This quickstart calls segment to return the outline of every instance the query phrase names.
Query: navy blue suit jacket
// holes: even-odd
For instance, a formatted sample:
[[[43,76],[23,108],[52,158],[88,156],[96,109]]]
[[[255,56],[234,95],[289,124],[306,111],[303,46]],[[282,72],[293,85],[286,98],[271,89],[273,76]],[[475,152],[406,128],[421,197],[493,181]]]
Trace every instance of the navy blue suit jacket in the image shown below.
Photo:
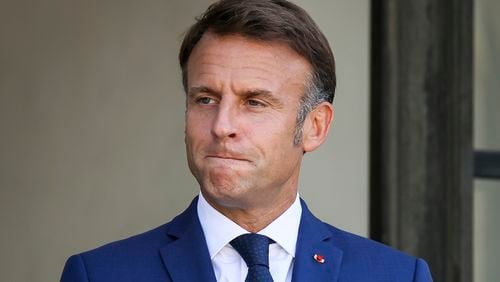
[[[204,235],[197,214],[197,197],[187,209],[168,223],[148,232],[70,257],[66,263],[61,279],[64,282],[79,282],[83,281],[102,282],[110,282],[114,281],[127,282],[145,281],[149,282],[182,281],[216,281]],[[302,200],[302,212],[293,271],[293,282],[313,281],[362,282],[414,281],[423,282],[432,281],[428,266],[422,259],[415,258],[381,244],[338,229],[325,223],[314,217]],[[323,256],[325,260],[322,264],[314,259],[315,253]]]

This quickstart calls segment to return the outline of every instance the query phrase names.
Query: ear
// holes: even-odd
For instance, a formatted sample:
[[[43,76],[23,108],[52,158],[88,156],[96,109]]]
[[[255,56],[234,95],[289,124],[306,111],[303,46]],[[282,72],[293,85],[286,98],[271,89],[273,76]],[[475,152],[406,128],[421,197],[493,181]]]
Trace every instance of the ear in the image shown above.
[[[326,139],[328,135],[331,123],[333,122],[334,113],[334,109],[331,103],[325,102],[321,102],[314,110],[309,113],[304,122],[303,129],[303,140],[302,144],[304,152],[309,152],[313,151],[319,147]]]

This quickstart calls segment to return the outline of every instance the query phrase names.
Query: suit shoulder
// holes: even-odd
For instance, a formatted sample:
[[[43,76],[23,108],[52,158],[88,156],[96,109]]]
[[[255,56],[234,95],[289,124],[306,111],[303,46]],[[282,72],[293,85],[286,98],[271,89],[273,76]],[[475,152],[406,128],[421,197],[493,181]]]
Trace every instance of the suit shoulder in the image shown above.
[[[424,261],[381,243],[334,227],[325,223],[325,224],[332,234],[332,244],[341,249],[343,253],[342,268],[348,271],[343,271],[344,275],[350,275],[350,277],[343,277],[350,281],[357,281],[355,276],[364,273],[371,273],[373,281],[407,281],[412,281],[418,271],[419,265],[427,266]],[[419,281],[433,281],[431,280],[416,280]],[[428,274],[428,268],[424,271]]]
[[[71,257],[68,262],[62,277],[66,277],[75,273],[85,273],[91,281],[167,281],[168,275],[164,266],[160,251],[170,243],[177,239],[180,234],[191,231],[191,227],[196,225],[196,197],[187,209],[167,223],[151,230],[134,236],[107,244]]]
[[[139,276],[150,277],[165,277],[166,274],[159,256],[159,249],[173,240],[165,233],[170,223],[167,223],[149,231],[124,239],[107,244],[71,257],[66,264],[62,277],[69,277],[78,271],[78,273],[83,273],[93,281],[117,281],[115,277],[128,277],[126,280],[120,279],[120,281],[141,281]],[[62,281],[79,281],[81,280],[67,279]],[[70,267],[75,265],[76,260],[78,268]],[[152,278],[147,281],[157,281]]]
[[[124,252],[130,253],[145,252],[149,250],[156,250],[163,245],[170,241],[168,236],[166,233],[169,223],[167,223],[145,232],[123,239],[108,243],[94,249],[79,254],[85,258],[95,256],[100,256],[108,254],[111,255],[116,256]]]
[[[416,258],[394,248],[379,242],[352,233],[324,223],[331,232],[333,236],[332,235],[332,239],[336,241],[335,244],[341,246],[341,248],[357,254],[358,252],[367,254],[371,255],[393,256],[400,259],[410,259],[413,263]]]

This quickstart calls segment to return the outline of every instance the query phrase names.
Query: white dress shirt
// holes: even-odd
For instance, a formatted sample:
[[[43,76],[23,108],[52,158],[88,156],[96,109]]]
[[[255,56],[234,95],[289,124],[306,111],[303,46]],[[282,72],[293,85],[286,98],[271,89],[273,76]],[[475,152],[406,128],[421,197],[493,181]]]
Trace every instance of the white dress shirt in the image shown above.
[[[198,216],[203,230],[216,278],[220,282],[227,282],[244,281],[248,271],[246,264],[239,254],[229,243],[235,238],[241,235],[249,232],[238,225],[212,207],[200,193],[197,205]],[[292,278],[293,267],[293,263],[295,256],[296,245],[302,209],[298,194],[296,199],[292,205],[280,216],[270,224],[258,233],[267,236],[276,242],[269,245],[269,260],[270,272],[275,282],[290,282]]]

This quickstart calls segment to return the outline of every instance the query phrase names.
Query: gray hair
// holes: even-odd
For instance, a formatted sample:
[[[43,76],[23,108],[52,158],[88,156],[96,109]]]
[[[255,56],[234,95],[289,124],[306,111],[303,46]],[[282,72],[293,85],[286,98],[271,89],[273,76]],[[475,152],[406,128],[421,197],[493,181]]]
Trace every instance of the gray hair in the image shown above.
[[[294,137],[294,145],[298,145],[302,143],[302,139],[303,127],[305,120],[308,114],[317,107],[320,103],[325,102],[330,102],[330,94],[326,91],[322,90],[321,81],[316,75],[312,74],[306,81],[305,92],[301,98],[299,104],[299,108],[297,113],[295,130]]]

